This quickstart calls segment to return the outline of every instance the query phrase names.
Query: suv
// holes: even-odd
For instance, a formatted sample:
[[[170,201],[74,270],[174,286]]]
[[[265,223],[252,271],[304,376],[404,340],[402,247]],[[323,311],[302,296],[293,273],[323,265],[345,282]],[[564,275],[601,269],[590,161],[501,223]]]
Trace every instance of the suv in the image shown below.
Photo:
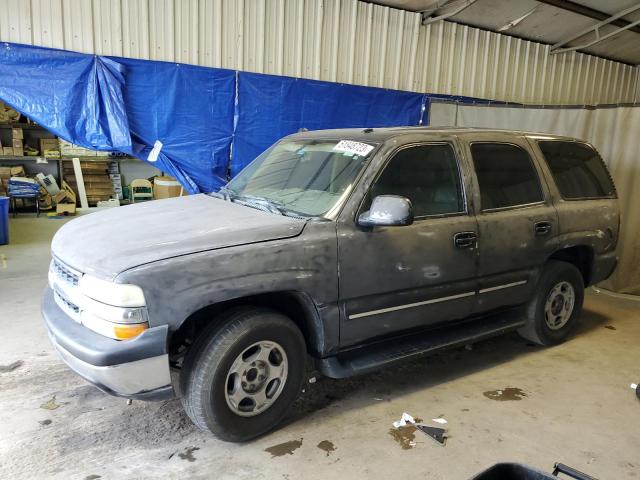
[[[42,309],[51,340],[70,368],[105,392],[129,398],[153,400],[178,395],[194,424],[228,441],[244,441],[272,429],[283,419],[299,392],[309,365],[330,378],[344,378],[399,361],[515,330],[528,340],[546,346],[563,341],[577,325],[585,286],[607,279],[616,267],[619,215],[614,185],[600,157],[591,145],[576,139],[511,131],[419,128],[352,129],[303,132],[286,137],[264,152],[218,192],[144,203],[84,216],[63,226],[53,240],[51,269]]]

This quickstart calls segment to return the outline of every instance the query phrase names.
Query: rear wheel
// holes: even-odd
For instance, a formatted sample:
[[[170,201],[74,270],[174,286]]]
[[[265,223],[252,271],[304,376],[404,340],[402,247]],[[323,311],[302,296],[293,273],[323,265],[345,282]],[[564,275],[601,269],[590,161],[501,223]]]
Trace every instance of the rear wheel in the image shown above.
[[[584,285],[582,275],[578,269],[570,263],[551,260],[545,266],[539,281],[537,293],[526,308],[527,324],[517,332],[528,340],[541,345],[552,345],[564,341],[577,324],[582,307],[584,295]]]
[[[204,332],[194,344],[185,359],[181,379],[182,400],[186,412],[196,425],[227,441],[245,441],[269,431],[282,421],[299,392],[304,378],[306,351],[304,339],[299,329],[290,319],[272,310],[254,307],[248,307],[235,310],[225,315],[223,324]]]

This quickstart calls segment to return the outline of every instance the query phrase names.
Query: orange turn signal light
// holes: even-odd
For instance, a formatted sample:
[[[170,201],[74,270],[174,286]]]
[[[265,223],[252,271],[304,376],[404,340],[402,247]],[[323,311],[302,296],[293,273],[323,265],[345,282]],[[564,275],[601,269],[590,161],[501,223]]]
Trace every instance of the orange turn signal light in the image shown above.
[[[142,333],[149,328],[148,323],[144,323],[130,324],[117,324],[113,326],[114,333],[114,337],[119,340],[127,340],[136,337]]]

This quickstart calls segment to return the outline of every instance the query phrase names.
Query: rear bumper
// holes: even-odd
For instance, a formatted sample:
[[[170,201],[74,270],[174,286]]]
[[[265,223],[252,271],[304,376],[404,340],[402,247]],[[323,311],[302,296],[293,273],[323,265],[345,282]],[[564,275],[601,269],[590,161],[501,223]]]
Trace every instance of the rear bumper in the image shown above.
[[[56,304],[51,288],[46,289],[42,304],[42,314],[52,343],[65,363],[75,372],[86,380],[107,393],[128,398],[151,400],[159,400],[173,397],[174,393],[172,388],[167,349],[168,326],[155,327],[148,330],[135,339],[127,341],[120,341],[109,339],[89,330],[72,319]]]

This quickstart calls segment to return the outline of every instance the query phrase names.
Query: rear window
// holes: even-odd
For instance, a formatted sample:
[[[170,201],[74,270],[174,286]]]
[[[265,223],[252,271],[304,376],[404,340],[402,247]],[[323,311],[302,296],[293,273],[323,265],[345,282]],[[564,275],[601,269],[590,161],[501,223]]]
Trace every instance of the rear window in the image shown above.
[[[574,142],[558,141],[537,141],[540,147],[554,178],[561,195],[565,199],[609,198],[615,195],[615,188],[601,158],[597,152],[588,145]]]
[[[518,146],[511,144],[482,142],[471,144],[471,151],[480,190],[482,210],[488,210],[529,204],[543,201],[543,196],[539,180],[530,156],[525,150]]]

